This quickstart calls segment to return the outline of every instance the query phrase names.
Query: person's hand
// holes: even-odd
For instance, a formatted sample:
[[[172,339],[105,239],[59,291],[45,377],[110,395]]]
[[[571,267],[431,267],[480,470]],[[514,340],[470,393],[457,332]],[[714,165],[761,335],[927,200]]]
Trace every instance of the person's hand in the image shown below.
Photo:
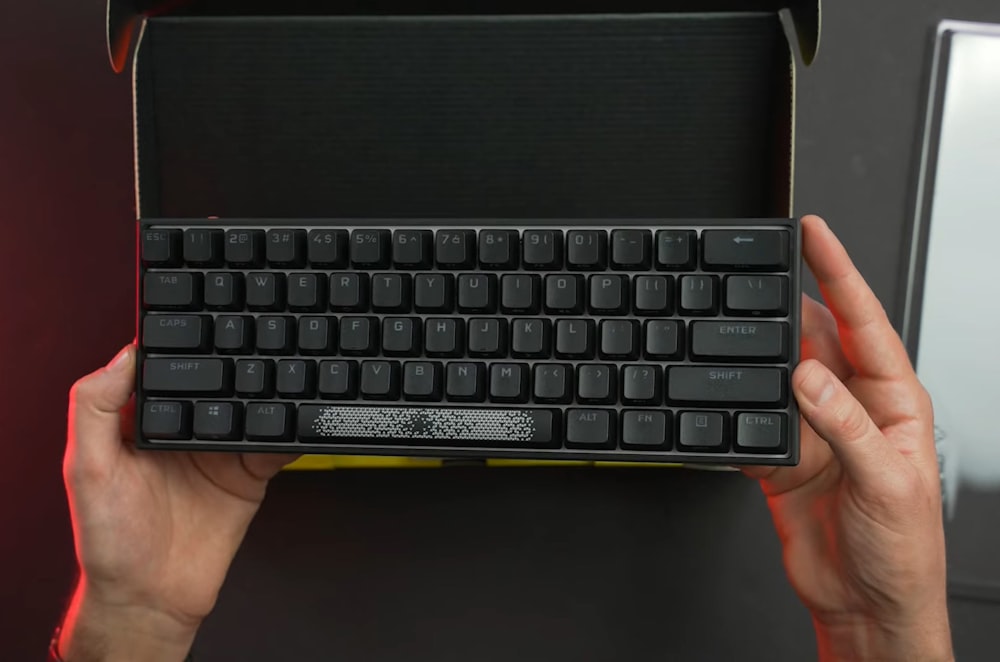
[[[952,660],[946,597],[946,569],[940,482],[934,441],[932,404],[884,310],[828,226],[818,217],[805,217],[802,223],[804,256],[831,310],[804,296],[802,359],[793,376],[793,389],[801,411],[801,461],[797,467],[743,469],[746,474],[761,480],[784,551],[784,562],[791,584],[813,616],[822,660]]]
[[[81,577],[64,624],[58,648],[67,662],[130,660],[184,660],[200,622],[212,609],[231,562],[263,498],[268,480],[294,457],[274,455],[137,451],[133,445],[134,415],[135,347],[129,344],[109,365],[77,381],[70,394],[68,441],[63,468]]]

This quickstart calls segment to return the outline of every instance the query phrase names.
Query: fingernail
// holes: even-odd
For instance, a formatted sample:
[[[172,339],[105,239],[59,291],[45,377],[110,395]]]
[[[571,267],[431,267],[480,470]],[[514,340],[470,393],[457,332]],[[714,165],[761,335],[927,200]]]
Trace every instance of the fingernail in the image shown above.
[[[835,386],[828,371],[817,365],[810,370],[800,384],[800,389],[805,398],[815,406],[819,406],[823,404],[831,398],[835,390]]]
[[[125,366],[130,355],[131,345],[127,345],[120,351],[112,361],[108,364],[107,369],[111,371],[116,371],[121,369]]]

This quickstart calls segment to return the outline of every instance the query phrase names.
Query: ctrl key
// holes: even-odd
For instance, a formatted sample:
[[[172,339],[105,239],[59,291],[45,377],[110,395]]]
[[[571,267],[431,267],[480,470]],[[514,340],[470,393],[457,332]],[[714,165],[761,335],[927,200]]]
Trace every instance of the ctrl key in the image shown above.
[[[736,436],[736,444],[740,450],[761,453],[783,453],[786,447],[787,429],[786,417],[783,413],[769,412],[741,413],[737,417]]]
[[[148,440],[188,440],[191,436],[191,404],[186,402],[162,401],[148,401],[143,405],[142,418],[142,436]]]

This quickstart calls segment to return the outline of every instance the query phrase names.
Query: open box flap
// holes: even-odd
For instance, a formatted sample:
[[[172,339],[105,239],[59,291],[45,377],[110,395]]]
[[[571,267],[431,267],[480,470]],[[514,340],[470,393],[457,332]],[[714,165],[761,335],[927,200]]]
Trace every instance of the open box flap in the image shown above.
[[[439,14],[480,15],[612,13],[697,13],[772,12],[789,11],[797,34],[802,59],[806,65],[811,64],[818,51],[821,26],[821,0],[619,0],[615,2],[593,0],[572,2],[565,0],[486,2],[470,0],[427,0],[418,10],[410,0],[354,0],[335,3],[318,0],[154,0],[107,0],[107,45],[113,69],[119,73],[125,69],[135,27],[145,17],[159,15],[195,16],[358,15],[429,15]]]

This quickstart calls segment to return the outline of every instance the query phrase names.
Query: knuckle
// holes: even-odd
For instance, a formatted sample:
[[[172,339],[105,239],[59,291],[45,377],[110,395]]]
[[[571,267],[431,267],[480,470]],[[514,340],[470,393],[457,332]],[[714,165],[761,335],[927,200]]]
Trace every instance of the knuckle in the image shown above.
[[[77,380],[70,389],[70,399],[71,403],[91,403],[98,397],[99,391],[99,385],[96,379],[92,376],[88,375]]]
[[[866,411],[856,402],[851,399],[847,399],[838,406],[834,416],[836,431],[841,438],[847,440],[858,440],[867,436],[871,428],[871,422]]]

